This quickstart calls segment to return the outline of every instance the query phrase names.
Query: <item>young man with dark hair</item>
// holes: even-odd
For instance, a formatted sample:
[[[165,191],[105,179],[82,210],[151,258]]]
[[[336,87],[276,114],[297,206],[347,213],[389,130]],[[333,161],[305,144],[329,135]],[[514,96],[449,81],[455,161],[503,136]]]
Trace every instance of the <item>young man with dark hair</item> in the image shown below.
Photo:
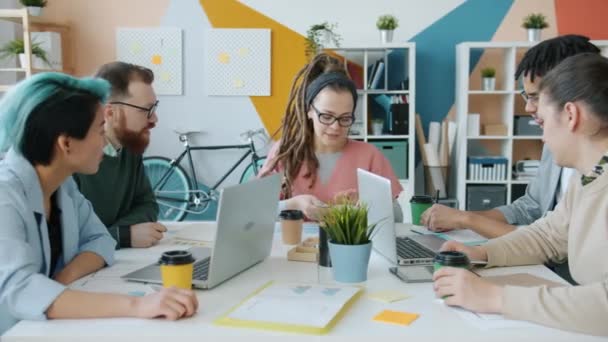
[[[119,247],[149,247],[155,244],[162,238],[166,228],[156,221],[158,216],[158,207],[148,179],[144,171],[142,155],[149,143],[150,131],[158,120],[156,113],[158,101],[151,85],[154,80],[153,72],[147,68],[123,62],[113,62],[102,66],[95,76],[107,80],[111,85],[110,100],[104,110],[105,123],[105,133],[107,144],[104,150],[104,157],[97,174],[91,175],[78,174],[74,176],[81,191],[91,202],[95,211],[117,241]]]
[[[559,200],[566,192],[567,180],[572,173],[570,169],[560,167],[555,163],[549,150],[544,146],[538,175],[528,184],[525,195],[508,205],[490,210],[473,212],[457,210],[440,205],[435,205],[423,214],[421,220],[424,225],[435,231],[442,231],[469,228],[486,237],[493,238],[503,235],[515,230],[517,226],[530,224],[542,217],[549,211],[553,210]],[[527,51],[517,68],[515,75],[516,80],[522,77],[524,90],[521,94],[526,102],[525,110],[532,115],[538,123],[543,124],[536,115],[538,103],[538,88],[542,78],[562,61],[568,57],[582,53],[594,53],[599,54],[599,48],[589,42],[589,38],[577,35],[565,35],[541,42]]]

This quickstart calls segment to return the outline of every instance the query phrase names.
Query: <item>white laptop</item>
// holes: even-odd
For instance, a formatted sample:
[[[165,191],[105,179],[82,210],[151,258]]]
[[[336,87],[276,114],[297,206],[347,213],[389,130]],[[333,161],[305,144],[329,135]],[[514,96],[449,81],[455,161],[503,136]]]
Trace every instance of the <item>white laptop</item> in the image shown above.
[[[189,249],[192,253],[195,260],[193,276],[193,287],[201,289],[208,289],[212,288],[260,262],[270,255],[275,224],[277,217],[278,203],[280,188],[280,175],[278,174],[225,188],[221,190],[217,216],[217,230],[212,248],[194,247]],[[125,275],[121,278],[131,281],[151,283],[162,283],[159,264],[155,263]]]
[[[397,236],[395,227],[391,186],[390,180],[359,168],[357,171],[359,200],[369,205],[368,222],[372,224],[378,222],[372,241],[373,250],[389,260],[392,264],[404,266],[409,265],[432,265],[434,257],[445,240],[433,235],[425,235],[413,234],[405,236]]]

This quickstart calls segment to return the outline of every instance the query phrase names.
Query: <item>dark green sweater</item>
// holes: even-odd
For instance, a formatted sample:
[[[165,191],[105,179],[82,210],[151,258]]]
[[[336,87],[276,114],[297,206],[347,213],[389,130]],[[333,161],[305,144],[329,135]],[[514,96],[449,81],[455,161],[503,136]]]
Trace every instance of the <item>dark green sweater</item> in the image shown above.
[[[111,234],[118,242],[117,247],[131,247],[130,232],[130,225],[147,222],[156,222],[158,215],[158,207],[148,179],[145,174],[141,156],[132,153],[123,148],[116,157],[105,155],[96,174],[92,175],[75,174],[74,178],[84,196],[91,202],[95,212],[106,226]]]

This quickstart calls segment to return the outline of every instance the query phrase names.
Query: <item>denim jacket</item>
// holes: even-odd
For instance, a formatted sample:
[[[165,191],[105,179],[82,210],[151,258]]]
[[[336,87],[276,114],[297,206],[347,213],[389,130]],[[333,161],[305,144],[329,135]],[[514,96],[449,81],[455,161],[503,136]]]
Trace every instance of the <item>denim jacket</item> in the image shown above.
[[[67,287],[53,280],[50,271],[50,245],[47,225],[44,213],[43,196],[40,182],[33,166],[18,152],[10,150],[0,165],[0,335],[21,319],[36,320],[46,319],[46,310]],[[91,205],[78,190],[72,178],[68,177],[57,191],[57,205],[61,211],[62,253],[55,268],[56,273],[79,254],[86,251],[92,252],[103,258],[107,265],[112,265],[116,241],[111,237],[106,228],[95,214]]]

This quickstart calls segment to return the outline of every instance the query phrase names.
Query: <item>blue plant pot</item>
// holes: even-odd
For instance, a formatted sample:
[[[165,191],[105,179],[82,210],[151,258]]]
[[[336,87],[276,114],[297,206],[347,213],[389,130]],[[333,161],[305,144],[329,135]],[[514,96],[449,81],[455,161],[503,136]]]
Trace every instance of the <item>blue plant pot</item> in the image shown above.
[[[359,283],[367,280],[367,274],[372,244],[371,242],[363,245],[347,245],[335,244],[330,241],[329,244],[329,249],[332,266],[332,270],[334,275],[334,279],[339,282],[352,283]]]

